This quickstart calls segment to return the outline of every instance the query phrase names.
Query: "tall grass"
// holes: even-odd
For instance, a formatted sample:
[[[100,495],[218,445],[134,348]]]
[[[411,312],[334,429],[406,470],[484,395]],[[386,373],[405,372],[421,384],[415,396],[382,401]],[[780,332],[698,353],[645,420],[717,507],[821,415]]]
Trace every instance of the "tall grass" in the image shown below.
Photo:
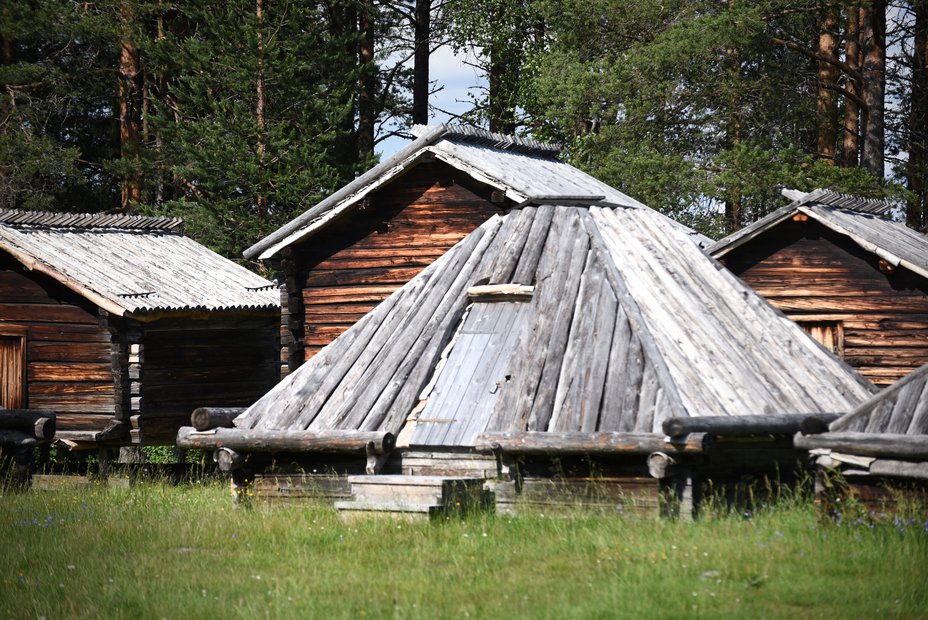
[[[530,617],[534,618],[661,617],[928,617],[928,523],[900,521],[881,524],[821,522],[811,502],[791,499],[754,514],[710,516],[692,523],[595,516],[533,514],[516,518],[479,515],[433,523],[412,523],[378,519],[344,522],[326,505],[303,507],[257,505],[249,510],[234,508],[226,487],[215,484],[176,487],[149,482],[128,489],[100,487],[78,492],[33,492],[0,496],[0,618],[127,618]]]

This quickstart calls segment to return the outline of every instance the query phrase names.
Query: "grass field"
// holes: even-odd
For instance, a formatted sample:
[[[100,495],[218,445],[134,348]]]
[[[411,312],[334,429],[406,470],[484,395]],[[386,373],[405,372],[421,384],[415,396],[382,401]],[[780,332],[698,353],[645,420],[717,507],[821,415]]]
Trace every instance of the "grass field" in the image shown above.
[[[749,516],[708,517],[696,522],[638,521],[616,517],[531,515],[516,518],[487,516],[431,523],[408,523],[379,519],[343,523],[331,507],[257,506],[251,509],[234,509],[226,487],[216,484],[176,487],[148,482],[131,488],[6,494],[0,497],[0,617],[27,618],[437,618],[573,618],[650,617],[841,618],[928,617],[928,523],[903,520],[881,524],[819,522],[811,502],[793,500]]]

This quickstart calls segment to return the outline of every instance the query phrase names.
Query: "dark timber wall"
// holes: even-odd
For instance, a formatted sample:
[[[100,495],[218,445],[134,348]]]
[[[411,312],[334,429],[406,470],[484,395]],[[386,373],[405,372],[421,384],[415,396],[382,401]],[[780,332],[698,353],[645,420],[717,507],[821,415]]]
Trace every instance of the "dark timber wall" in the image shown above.
[[[260,316],[238,317],[214,313],[208,320],[196,319],[158,321],[144,325],[144,336],[141,343],[140,388],[143,442],[173,442],[178,428],[189,424],[191,411],[200,406],[244,407],[251,405],[277,383],[278,373],[277,311]]]
[[[58,412],[57,429],[62,430],[78,430],[102,428],[115,414],[115,393],[111,357],[111,336],[94,305],[46,276],[28,271],[8,255],[2,254],[0,258],[0,335],[12,337],[18,334],[24,338],[26,382],[24,407],[50,409]]]
[[[785,222],[721,258],[723,263],[784,313],[805,325],[831,326],[843,341],[841,347],[845,360],[875,384],[887,386],[928,361],[928,281],[903,268],[893,269],[846,238],[811,220],[807,222]]]
[[[368,200],[334,224],[286,252],[281,263],[286,289],[282,296],[283,314],[281,359],[285,373],[311,357],[384,299],[494,214],[503,212],[492,200],[492,189],[474,182],[469,176],[439,162],[419,165],[371,196]]]

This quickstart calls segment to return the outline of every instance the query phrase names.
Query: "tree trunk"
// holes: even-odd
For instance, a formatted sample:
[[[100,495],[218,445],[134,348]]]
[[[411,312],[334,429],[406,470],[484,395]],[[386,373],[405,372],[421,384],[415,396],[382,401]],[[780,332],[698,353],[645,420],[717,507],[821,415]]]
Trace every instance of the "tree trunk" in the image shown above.
[[[886,53],[885,45],[886,7],[885,0],[875,0],[862,10],[861,32],[862,62],[862,97],[867,107],[866,114],[866,123],[861,160],[862,166],[875,177],[882,178],[884,170],[884,150],[885,134],[884,111]]]
[[[264,19],[264,11],[263,0],[256,0],[257,36],[257,61],[255,114],[256,130],[256,151],[258,158],[259,172],[259,190],[255,198],[258,216],[262,221],[267,215],[267,196],[263,190],[266,153],[266,126],[265,103],[264,60],[264,41],[263,37]]]
[[[845,97],[844,106],[844,121],[842,141],[842,165],[849,168],[856,167],[859,162],[860,110],[858,102],[852,97]],[[847,8],[847,18],[845,53],[845,62],[852,69],[856,71],[860,69],[860,49],[859,32],[860,10],[855,4]],[[845,88],[851,95],[860,96],[860,85],[857,79],[851,75],[846,75]]]
[[[431,0],[416,0],[415,9],[414,40],[414,64],[413,87],[412,120],[414,124],[424,125],[428,123],[429,74],[430,48],[430,24]]]
[[[124,160],[130,160],[133,164],[134,170],[126,174],[122,182],[120,209],[126,213],[131,209],[131,205],[141,200],[141,173],[138,160],[139,152],[139,132],[141,120],[141,99],[139,53],[132,39],[132,30],[136,16],[127,2],[121,6],[122,36],[118,75],[119,81],[119,129],[121,156]]]
[[[741,57],[739,49],[732,47],[725,50],[730,80],[730,97],[726,133],[727,131],[727,146],[729,150],[734,150],[741,145],[742,119],[740,106],[741,78]],[[742,191],[741,184],[733,180],[726,190],[725,214],[729,232],[734,232],[743,227]],[[729,9],[735,9],[736,0],[728,0]]]
[[[924,230],[926,222],[925,214],[926,198],[925,174],[928,173],[928,4],[917,1],[914,5],[915,18],[914,31],[914,51],[913,55],[910,112],[908,120],[907,148],[909,156],[907,167],[907,183],[912,195],[906,204],[906,221],[907,225],[918,230]]]
[[[374,63],[375,45],[375,8],[372,0],[365,0],[360,3],[359,20],[360,45],[358,54],[360,69],[360,79],[358,95],[358,138],[357,143],[359,160],[364,161],[373,156],[376,115],[376,67]]]
[[[838,68],[835,63],[819,60],[818,65],[818,85],[817,108],[818,117],[817,150],[819,157],[833,164],[836,158],[837,120],[837,95],[836,91],[838,74]],[[834,7],[828,7],[823,10],[820,22],[818,52],[823,57],[837,61],[838,43],[837,31],[838,25],[838,10]]]

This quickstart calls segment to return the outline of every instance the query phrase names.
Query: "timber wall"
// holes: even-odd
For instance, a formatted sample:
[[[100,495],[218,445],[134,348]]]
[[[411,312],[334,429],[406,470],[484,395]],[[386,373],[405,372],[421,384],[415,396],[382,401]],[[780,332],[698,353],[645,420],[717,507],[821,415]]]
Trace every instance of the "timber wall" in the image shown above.
[[[726,266],[788,316],[799,321],[839,322],[843,330],[844,360],[876,385],[888,385],[928,362],[928,281],[902,268],[886,272],[886,265],[881,269],[879,258],[812,220],[806,223],[788,222],[774,228],[722,258]]]
[[[175,442],[177,428],[189,424],[191,411],[200,406],[244,407],[251,405],[277,383],[278,373],[277,311],[261,317],[233,317],[215,313],[206,320],[195,319],[159,321],[145,325],[140,353],[141,361],[138,411],[142,419],[142,442],[147,443]]]
[[[372,196],[367,203],[294,249],[280,264],[286,279],[282,337],[282,361],[293,367],[309,358],[347,329],[379,303],[493,215],[503,211],[491,201],[492,189],[474,182],[470,177],[439,161],[418,166]]]
[[[94,305],[50,278],[34,272],[27,272],[18,262],[3,254],[0,258],[0,333],[22,332],[26,339],[27,407],[49,409],[57,412],[57,430],[101,430],[112,420],[116,410],[112,360],[111,336]]]

